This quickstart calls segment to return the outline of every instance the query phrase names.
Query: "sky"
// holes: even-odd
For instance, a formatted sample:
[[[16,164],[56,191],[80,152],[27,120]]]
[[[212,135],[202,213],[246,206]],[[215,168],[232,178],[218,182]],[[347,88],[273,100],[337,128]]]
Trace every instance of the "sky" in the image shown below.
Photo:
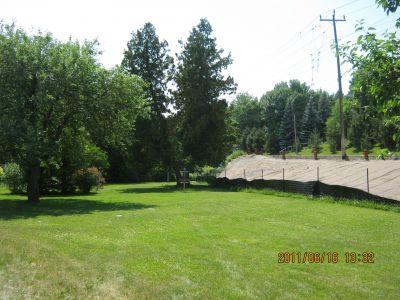
[[[218,46],[232,55],[233,63],[226,72],[235,79],[238,86],[237,92],[247,92],[259,98],[279,82],[298,79],[315,89],[322,89],[332,93],[336,93],[338,88],[336,59],[331,46],[333,42],[333,29],[332,22],[321,22],[320,17],[331,20],[334,8],[338,19],[345,17],[346,21],[337,23],[339,43],[355,40],[358,36],[354,29],[357,22],[363,18],[367,27],[371,26],[376,28],[378,33],[394,30],[395,19],[400,17],[400,12],[387,16],[382,8],[378,8],[374,0],[249,0],[245,1],[229,0],[204,0],[200,1],[184,0],[129,0],[67,0],[0,0],[0,18],[7,23],[15,22],[17,26],[31,32],[39,30],[51,32],[56,39],[65,40],[71,37],[80,41],[98,39],[103,54],[98,59],[105,67],[110,68],[121,63],[124,51],[133,31],[140,29],[147,22],[152,22],[160,38],[168,41],[172,56],[181,51],[178,40],[186,40],[192,28],[198,24],[201,18],[207,18],[213,27]],[[348,90],[351,73],[351,66],[345,63],[342,67],[343,89],[345,94]]]

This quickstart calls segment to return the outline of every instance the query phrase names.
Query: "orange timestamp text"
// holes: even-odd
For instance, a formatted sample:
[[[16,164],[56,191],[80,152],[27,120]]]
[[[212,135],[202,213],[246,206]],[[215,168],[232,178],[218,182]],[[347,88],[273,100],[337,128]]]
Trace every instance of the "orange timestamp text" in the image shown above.
[[[359,252],[353,251],[347,251],[340,255],[339,252],[332,251],[332,252],[288,252],[278,252],[278,258],[277,262],[282,264],[297,263],[317,263],[324,264],[322,263],[335,264],[340,262],[349,263],[361,263],[368,264],[375,263],[374,259],[375,255],[374,252],[370,251]]]

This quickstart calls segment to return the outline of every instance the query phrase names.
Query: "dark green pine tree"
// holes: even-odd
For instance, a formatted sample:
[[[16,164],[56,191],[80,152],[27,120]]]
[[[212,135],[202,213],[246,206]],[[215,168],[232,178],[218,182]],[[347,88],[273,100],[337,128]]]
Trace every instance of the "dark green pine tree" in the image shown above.
[[[226,137],[227,127],[227,102],[221,96],[232,93],[237,89],[231,76],[225,78],[223,73],[232,62],[231,55],[223,56],[223,50],[217,48],[216,39],[212,37],[212,27],[206,19],[201,19],[199,25],[193,28],[187,41],[181,42],[182,51],[178,58],[178,65],[175,79],[177,87],[175,95],[177,114],[179,121],[178,136],[182,146],[182,155],[190,165],[217,165],[223,160],[228,150]]]
[[[167,121],[165,115],[169,111],[168,106],[171,102],[171,98],[168,95],[168,83],[172,80],[174,68],[173,59],[169,54],[168,44],[165,40],[161,41],[157,35],[155,27],[150,23],[146,23],[142,28],[132,33],[131,39],[127,44],[127,48],[124,52],[124,57],[122,63],[122,67],[128,72],[132,74],[138,75],[148,83],[147,95],[151,102],[151,111],[150,118],[140,118],[137,122],[137,128],[134,138],[135,142],[130,152],[132,164],[133,177],[139,180],[150,180],[152,175],[152,169],[157,169],[160,165],[168,169],[169,160],[168,156],[171,148],[170,141],[167,132]]]
[[[259,128],[253,127],[249,132],[246,139],[246,149],[248,153],[255,153],[259,154],[263,152],[265,148],[266,141],[266,137],[265,128]]]
[[[326,122],[330,115],[332,107],[334,103],[334,101],[333,96],[331,96],[326,92],[321,90],[317,92],[318,98],[318,111],[319,121],[318,131],[321,135],[322,139],[325,139],[326,126]]]
[[[295,112],[294,112],[292,99],[291,99],[287,101],[282,120],[280,124],[279,133],[279,144],[281,148],[281,150],[286,149],[288,149],[289,146],[293,146],[295,142],[295,126],[294,126],[296,122],[295,118]],[[296,134],[297,136],[297,131]]]
[[[168,82],[172,80],[174,66],[172,57],[168,55],[169,50],[167,41],[160,41],[155,28],[151,23],[146,23],[142,28],[132,33],[131,39],[127,44],[127,50],[124,51],[124,57],[122,61],[122,67],[130,73],[141,76],[149,85],[148,92],[152,105],[152,113],[156,115],[160,115],[168,111],[168,105],[171,101],[167,96],[167,88]]]
[[[317,132],[320,124],[317,107],[317,103],[316,99],[312,96],[311,95],[308,102],[302,118],[301,125],[300,142],[303,144],[307,144],[311,134],[311,133],[316,130]]]

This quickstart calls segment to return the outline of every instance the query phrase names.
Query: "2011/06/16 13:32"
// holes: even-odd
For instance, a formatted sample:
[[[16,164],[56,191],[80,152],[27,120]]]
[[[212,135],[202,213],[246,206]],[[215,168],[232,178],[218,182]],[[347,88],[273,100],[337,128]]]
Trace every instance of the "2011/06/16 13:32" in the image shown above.
[[[374,263],[374,257],[375,255],[373,251],[357,252],[352,251],[344,252],[344,260],[341,260],[338,252],[331,252],[278,252],[278,263],[331,263],[335,264],[339,262],[339,261],[347,263]]]

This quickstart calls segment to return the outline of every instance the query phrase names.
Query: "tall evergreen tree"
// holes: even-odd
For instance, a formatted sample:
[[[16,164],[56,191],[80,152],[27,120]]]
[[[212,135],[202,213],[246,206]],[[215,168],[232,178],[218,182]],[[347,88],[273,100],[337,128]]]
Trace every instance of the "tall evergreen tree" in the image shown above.
[[[223,72],[232,62],[231,55],[223,56],[223,50],[217,48],[216,39],[212,37],[212,27],[206,19],[201,19],[199,25],[193,28],[187,41],[181,42],[182,51],[178,58],[178,64],[176,78],[177,89],[175,93],[176,105],[178,112],[179,126],[178,135],[182,145],[182,153],[190,165],[215,165],[221,162],[228,151],[225,134],[227,130],[226,116],[227,112],[227,104],[226,100],[219,98],[223,95],[233,93],[236,88],[232,77],[224,77]]]
[[[166,40],[161,41],[157,35],[155,27],[150,23],[146,23],[142,28],[132,33],[131,39],[127,44],[127,48],[124,52],[124,57],[122,61],[122,67],[131,74],[139,75],[143,79],[149,84],[147,92],[151,101],[152,109],[152,113],[156,115],[160,115],[168,111],[168,105],[171,101],[167,96],[167,87],[168,83],[172,78],[174,65],[173,64],[173,59],[169,54],[168,44]]]
[[[334,101],[333,96],[330,96],[326,91],[322,91],[320,90],[316,92],[318,97],[318,110],[319,122],[318,131],[321,135],[322,139],[325,139],[326,126],[326,122],[330,115],[331,109],[334,103]]]
[[[168,167],[168,150],[171,146],[167,131],[167,123],[165,115],[169,110],[167,106],[171,103],[171,99],[168,95],[168,84],[172,78],[174,67],[172,58],[168,53],[168,44],[166,40],[161,41],[157,35],[155,27],[150,23],[146,23],[142,28],[132,33],[131,39],[127,44],[127,48],[124,52],[124,57],[122,63],[123,68],[128,72],[140,76],[148,83],[147,94],[151,104],[151,113],[150,118],[142,118],[138,120],[133,147],[129,153],[131,157],[114,152],[116,157],[125,157],[126,161],[131,161],[131,171],[130,178],[138,180],[151,180],[152,170],[158,166],[162,165]],[[117,164],[116,168],[111,168],[115,174],[119,173],[121,167],[124,168],[120,158],[115,160]]]
[[[320,124],[317,108],[317,102],[315,98],[311,96],[309,100],[305,109],[301,123],[301,127],[300,140],[302,144],[307,144],[311,134],[314,130],[318,131],[318,128]]]
[[[290,146],[293,146],[295,142],[295,124],[297,125],[295,114],[294,110],[293,99],[289,99],[291,100],[287,101],[283,117],[280,125],[279,132],[279,144],[281,148],[282,151],[282,149],[286,149]],[[297,131],[297,127],[296,130]]]

